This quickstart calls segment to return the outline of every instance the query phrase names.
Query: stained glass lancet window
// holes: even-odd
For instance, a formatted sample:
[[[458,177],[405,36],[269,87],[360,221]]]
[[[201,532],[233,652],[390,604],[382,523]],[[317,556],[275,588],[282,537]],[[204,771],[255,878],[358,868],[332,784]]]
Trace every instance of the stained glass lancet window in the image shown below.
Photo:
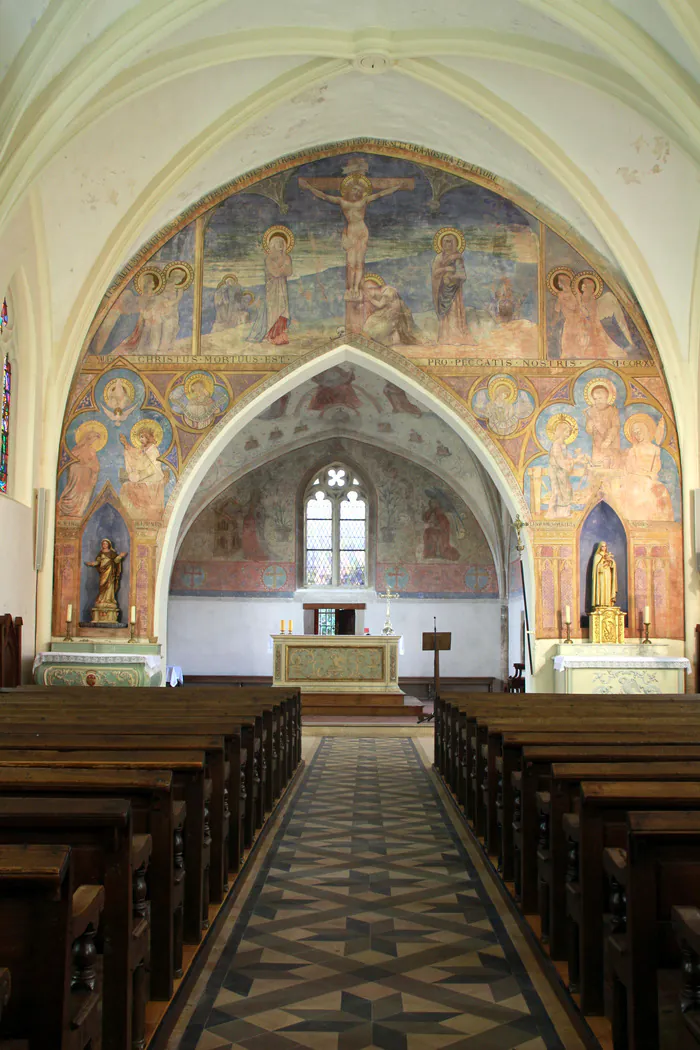
[[[367,582],[367,500],[364,487],[353,471],[336,462],[315,475],[305,494],[305,585],[310,586],[365,586]]]
[[[11,367],[9,356],[5,355],[3,363],[2,390],[0,412],[0,492],[7,492],[8,482],[10,414],[11,400]]]

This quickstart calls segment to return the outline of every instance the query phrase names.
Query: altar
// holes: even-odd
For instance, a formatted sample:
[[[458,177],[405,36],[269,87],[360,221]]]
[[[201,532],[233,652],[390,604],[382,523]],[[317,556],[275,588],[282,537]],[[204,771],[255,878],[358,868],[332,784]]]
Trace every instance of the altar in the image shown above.
[[[676,694],[685,692],[686,675],[691,671],[688,658],[668,656],[666,645],[627,643],[610,645],[583,643],[570,645],[560,644],[553,658],[555,690],[560,693],[611,694]]]
[[[333,693],[401,694],[398,684],[398,667],[399,635],[302,635],[281,634],[272,636],[273,648],[273,686],[299,686],[304,692]]]

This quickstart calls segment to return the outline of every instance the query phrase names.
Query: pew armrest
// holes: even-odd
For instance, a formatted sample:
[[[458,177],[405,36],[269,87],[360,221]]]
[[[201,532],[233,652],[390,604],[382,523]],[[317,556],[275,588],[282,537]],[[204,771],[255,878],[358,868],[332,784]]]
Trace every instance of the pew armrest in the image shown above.
[[[136,870],[143,865],[147,866],[151,856],[152,850],[152,839],[150,834],[135,834],[132,836],[131,857],[132,870]]]
[[[695,954],[700,955],[700,909],[692,906],[674,906],[671,911],[672,925],[677,939],[690,947]]]
[[[610,878],[614,878],[621,886],[626,887],[627,883],[628,869],[628,863],[627,851],[618,847],[606,847],[603,852],[603,868],[605,872]]]
[[[535,794],[538,813],[540,814],[549,813],[551,808],[551,796],[549,791],[537,791]]]
[[[580,834],[580,822],[578,814],[570,813],[565,813],[562,819],[563,830],[566,837],[574,841],[579,842]]]
[[[104,907],[105,891],[102,885],[85,884],[79,887],[74,891],[72,901],[71,928],[71,935],[73,942],[83,934],[91,923],[95,931],[98,927],[100,915]]]
[[[521,771],[513,771],[511,775],[511,785],[516,791],[520,791],[522,782],[522,775]]]

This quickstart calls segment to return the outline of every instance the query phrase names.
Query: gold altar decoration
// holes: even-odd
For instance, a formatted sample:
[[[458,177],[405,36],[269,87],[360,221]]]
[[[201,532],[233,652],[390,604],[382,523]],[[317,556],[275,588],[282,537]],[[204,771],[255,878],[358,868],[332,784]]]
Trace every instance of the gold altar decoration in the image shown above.
[[[350,635],[346,636],[298,635],[273,635],[273,685],[278,686],[300,686],[304,692],[368,693],[375,694],[401,692],[398,685],[398,635]]]
[[[625,613],[617,607],[616,602],[618,587],[617,568],[614,556],[609,550],[605,541],[600,541],[597,546],[593,558],[591,574],[591,600],[592,606],[589,616],[589,635],[591,643],[600,644],[623,644],[625,639],[624,624]]]

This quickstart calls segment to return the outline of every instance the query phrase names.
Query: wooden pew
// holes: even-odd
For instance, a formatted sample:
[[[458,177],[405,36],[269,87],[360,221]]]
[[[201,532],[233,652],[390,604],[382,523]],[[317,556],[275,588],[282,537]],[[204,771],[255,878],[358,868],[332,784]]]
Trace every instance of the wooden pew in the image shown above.
[[[566,879],[567,915],[570,920],[569,976],[570,987],[580,985],[581,1007],[584,1013],[599,1014],[603,1012],[603,918],[605,902],[605,882],[603,868],[603,849],[608,846],[625,846],[627,812],[653,809],[684,810],[700,810],[700,783],[666,782],[612,782],[582,782],[580,789],[579,812],[566,814],[563,821],[569,845]]]
[[[656,754],[650,753],[643,762],[621,759],[619,753],[612,762],[554,762],[552,766],[547,790],[536,792],[539,834],[537,843],[523,841],[523,853],[536,853],[535,864],[538,872],[539,910],[543,933],[548,937],[551,958],[563,960],[566,956],[566,885],[567,847],[563,822],[564,815],[574,811],[579,798],[581,784],[587,781],[603,782],[608,781],[669,781],[700,782],[700,761],[665,760]],[[523,856],[523,865],[531,863],[531,858]]]
[[[502,753],[495,761],[498,780],[496,804],[497,810],[496,818],[500,828],[500,847],[501,869],[504,880],[512,881],[515,876],[512,830],[516,805],[518,810],[518,822],[526,842],[530,840],[538,823],[536,814],[535,791],[544,786],[554,761],[629,761],[640,760],[650,755],[661,758],[687,760],[700,759],[700,743],[663,743],[663,737],[670,734],[657,734],[612,732],[607,734],[595,734],[593,743],[591,735],[556,733],[557,740],[549,743],[541,741],[554,735],[532,733],[504,734],[502,740]],[[535,874],[529,865],[525,878],[531,885]],[[518,871],[518,879],[522,882],[522,871]]]
[[[263,812],[259,799],[261,732],[262,717],[257,715],[224,718],[203,712],[199,715],[185,711],[151,713],[141,705],[135,710],[126,705],[117,711],[99,705],[92,710],[89,722],[85,721],[81,706],[55,705],[48,699],[44,707],[19,705],[14,707],[0,702],[0,740],[5,731],[29,737],[32,732],[69,731],[80,735],[97,733],[127,737],[164,734],[188,740],[192,734],[221,735],[224,741],[225,757],[229,769],[228,798],[240,802],[242,791],[247,796],[241,822],[243,838],[242,845],[238,835],[229,836],[229,867],[235,871],[240,861],[241,848],[251,847],[256,828],[262,824]],[[225,797],[212,794],[212,819],[216,827],[226,828]]]
[[[44,798],[8,798],[0,798],[0,847],[24,844],[69,845],[71,849],[74,888],[87,884],[101,884],[105,892],[100,938],[104,946],[103,1043],[105,1050],[129,1050],[145,1043],[145,1010],[148,997],[148,973],[150,965],[150,929],[146,877],[151,851],[151,836],[133,834],[131,804],[120,799]]]
[[[672,907],[682,902],[687,905],[700,905],[700,812],[668,812],[656,810],[652,812],[629,813],[626,849],[605,850],[604,865],[612,883],[613,927],[606,944],[606,971],[610,984],[609,1007],[612,1021],[614,1046],[638,1050],[659,1050],[659,1028],[657,974],[659,970],[678,966],[680,953],[671,931]]]
[[[150,834],[152,841],[151,872],[151,994],[154,999],[168,999],[172,997],[174,970],[182,968],[182,952],[184,889],[184,870],[182,854],[177,854],[178,838],[175,833],[184,824],[185,804],[172,798],[172,775],[169,771],[150,772],[142,770],[110,770],[0,767],[0,798],[10,796],[77,797],[82,796],[119,798],[131,801],[135,833]]]
[[[101,1050],[101,994],[94,965],[94,941],[104,901],[104,887],[85,885],[73,890],[70,849],[66,846],[24,845],[0,847],[0,956],[12,972],[12,994],[3,1012],[0,1033],[2,1039],[27,1039],[31,1050],[58,1048],[62,1050]]]
[[[137,750],[115,751],[66,751],[2,749],[0,753],[0,768],[22,767],[27,768],[90,769],[98,771],[125,770],[170,771],[173,776],[173,797],[185,801],[187,818],[184,825],[184,890],[185,894],[183,924],[185,939],[196,943],[200,940],[197,931],[208,918],[210,874],[210,857],[211,835],[209,820],[209,807],[211,799],[211,781],[205,779],[205,759],[202,752],[188,751],[141,751]],[[224,899],[221,891],[218,900]]]
[[[678,1007],[684,1023],[685,1043],[678,1050],[693,1050],[700,1045],[700,909],[694,906],[675,906],[671,909],[673,930],[681,955],[681,971]]]
[[[240,754],[230,757],[235,766],[232,774],[226,756],[224,738],[220,735],[172,735],[167,733],[155,735],[105,733],[93,734],[85,726],[49,727],[36,733],[16,732],[16,726],[3,724],[0,743],[3,750],[21,750],[44,749],[61,753],[83,750],[104,752],[141,751],[204,751],[206,766],[206,778],[212,781],[210,819],[212,831],[211,858],[211,901],[216,902],[227,887],[229,868],[229,846],[227,835],[235,838],[234,848],[236,861],[233,870],[237,871],[242,849],[242,816],[238,789],[230,796],[228,785],[230,778],[236,786],[240,784]],[[217,819],[220,812],[221,835],[217,835]]]

